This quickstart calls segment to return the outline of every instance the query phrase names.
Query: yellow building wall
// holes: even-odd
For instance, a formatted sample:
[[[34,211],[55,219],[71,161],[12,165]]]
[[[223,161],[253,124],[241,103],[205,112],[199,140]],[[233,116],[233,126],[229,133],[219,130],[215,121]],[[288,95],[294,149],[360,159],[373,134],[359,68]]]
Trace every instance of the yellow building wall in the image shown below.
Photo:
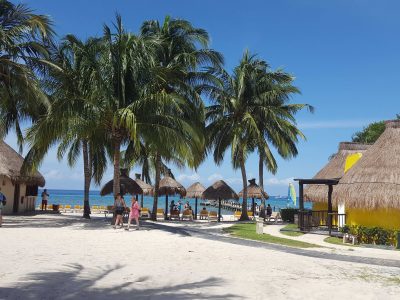
[[[328,204],[326,203],[318,202],[314,202],[312,206],[312,210],[315,211],[327,211],[328,209]],[[334,225],[334,226],[338,224],[338,222],[337,218],[333,218],[332,221],[332,225]],[[337,211],[337,207],[333,206],[332,209],[333,211]],[[321,219],[321,224],[323,223]]]
[[[15,186],[9,178],[5,176],[0,176],[0,191],[6,196],[7,202],[2,212],[4,214],[12,214],[13,212],[14,198],[14,194]],[[18,208],[18,212],[21,213],[29,211],[35,211],[35,203],[36,197],[34,196],[26,197],[26,185],[22,183],[20,185],[20,195]]]
[[[361,225],[369,227],[380,227],[388,229],[400,229],[400,209],[387,209],[383,208],[372,210],[354,209],[350,208],[346,208],[346,225]]]

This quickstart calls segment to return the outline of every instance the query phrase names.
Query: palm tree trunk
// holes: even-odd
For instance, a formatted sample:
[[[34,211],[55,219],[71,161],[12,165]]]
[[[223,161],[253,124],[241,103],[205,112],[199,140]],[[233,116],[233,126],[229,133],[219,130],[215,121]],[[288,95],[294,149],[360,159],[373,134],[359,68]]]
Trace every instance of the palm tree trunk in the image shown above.
[[[156,220],[157,211],[158,201],[158,196],[159,186],[161,174],[160,175],[161,167],[161,158],[159,154],[157,152],[156,154],[155,173],[155,177],[154,194],[154,198],[152,215],[152,219],[155,220]]]
[[[263,178],[263,174],[264,164],[263,155],[261,151],[260,150],[259,159],[259,185],[264,192]],[[265,208],[265,198],[262,199],[263,203],[263,204]]]
[[[82,145],[83,158],[84,168],[84,204],[83,217],[89,219],[90,219],[90,213],[89,194],[91,179],[90,162],[89,158],[88,143],[86,140],[83,140]]]
[[[113,162],[114,166],[113,183],[113,190],[114,196],[115,196],[120,193],[120,153],[121,139],[118,135],[114,134],[114,157]]]
[[[247,211],[247,179],[243,154],[241,151],[240,156],[240,166],[242,175],[243,187],[243,195],[242,212],[241,216],[239,220],[240,221],[245,221],[249,220],[248,214]]]

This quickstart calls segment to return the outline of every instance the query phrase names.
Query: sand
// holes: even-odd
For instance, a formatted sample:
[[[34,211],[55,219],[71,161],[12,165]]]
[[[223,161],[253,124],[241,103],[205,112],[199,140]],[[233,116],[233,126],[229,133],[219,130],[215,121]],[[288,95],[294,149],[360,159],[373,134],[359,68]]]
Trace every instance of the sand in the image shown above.
[[[138,231],[113,230],[101,217],[87,222],[76,216],[49,216],[39,215],[32,217],[5,217],[5,225],[0,231],[2,257],[0,263],[0,299],[350,299],[399,299],[400,289],[400,269],[314,258],[265,249],[239,245],[177,234],[163,230],[144,228]]]

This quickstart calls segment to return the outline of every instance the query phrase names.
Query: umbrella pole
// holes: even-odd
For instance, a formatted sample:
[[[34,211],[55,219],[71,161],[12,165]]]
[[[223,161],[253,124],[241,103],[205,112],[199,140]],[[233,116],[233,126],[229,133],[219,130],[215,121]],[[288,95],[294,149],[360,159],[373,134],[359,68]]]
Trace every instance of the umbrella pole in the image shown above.
[[[143,204],[144,198],[143,194],[141,194],[141,207],[143,207]]]
[[[218,208],[218,222],[220,222],[221,216],[221,198],[218,198],[218,203],[219,201]]]
[[[199,198],[195,197],[195,219],[197,219],[197,211],[198,213],[197,209],[198,203],[198,199]]]
[[[168,218],[168,194],[166,194],[165,210],[165,220],[169,219]]]

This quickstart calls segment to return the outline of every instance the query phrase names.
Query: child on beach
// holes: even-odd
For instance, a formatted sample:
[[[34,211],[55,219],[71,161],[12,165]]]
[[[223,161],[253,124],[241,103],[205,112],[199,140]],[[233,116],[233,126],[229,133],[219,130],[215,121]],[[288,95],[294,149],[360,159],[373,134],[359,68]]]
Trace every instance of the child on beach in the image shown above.
[[[135,197],[132,197],[132,201],[131,210],[129,216],[128,224],[127,228],[124,229],[128,231],[129,231],[130,226],[132,219],[135,219],[136,225],[136,230],[139,230],[139,221],[140,207],[138,202]]]

